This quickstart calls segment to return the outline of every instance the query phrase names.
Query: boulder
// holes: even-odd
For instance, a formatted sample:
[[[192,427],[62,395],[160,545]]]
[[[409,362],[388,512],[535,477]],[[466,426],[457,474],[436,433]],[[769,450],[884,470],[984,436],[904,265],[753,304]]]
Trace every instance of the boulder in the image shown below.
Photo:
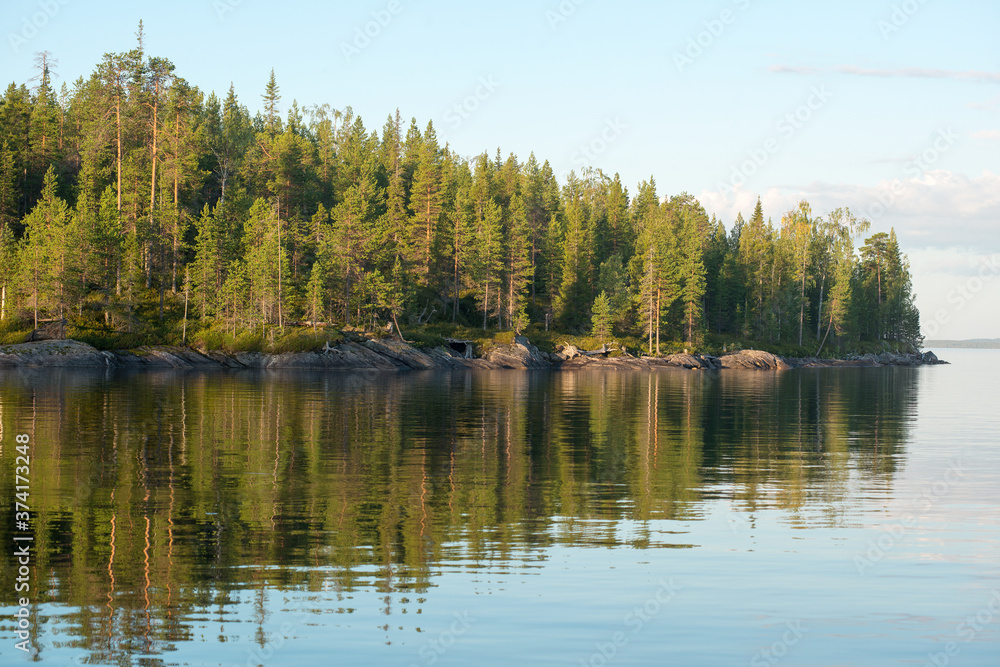
[[[724,356],[719,359],[721,368],[732,369],[775,370],[785,370],[793,368],[784,359],[770,353],[757,350],[743,350],[738,352]]]
[[[485,355],[484,360],[493,367],[498,368],[531,369],[550,367],[549,357],[537,349],[525,336],[516,335],[512,345],[499,345],[494,347]]]
[[[67,319],[56,320],[51,321],[32,331],[27,337],[26,342],[32,342],[52,340],[66,340],[66,330]]]
[[[101,368],[113,367],[118,365],[112,353],[99,351],[88,344],[72,340],[47,340],[0,347],[0,367],[56,367]]]
[[[402,341],[386,338],[366,341],[363,346],[372,351],[397,363],[400,367],[418,370],[427,370],[440,367],[431,357],[419,350]]]
[[[664,358],[665,363],[669,366],[682,367],[688,369],[708,369],[712,367],[707,365],[699,355],[693,355],[686,353],[678,354],[669,355]]]

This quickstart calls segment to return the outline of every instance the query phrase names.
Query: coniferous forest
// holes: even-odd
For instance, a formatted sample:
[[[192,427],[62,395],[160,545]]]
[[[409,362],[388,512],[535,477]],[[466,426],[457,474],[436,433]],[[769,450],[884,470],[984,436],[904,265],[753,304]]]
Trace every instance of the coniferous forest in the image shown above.
[[[251,332],[260,336],[295,325],[376,328],[393,323],[406,329],[455,325],[495,330],[553,329],[569,333],[632,337],[654,354],[669,340],[698,348],[710,338],[796,346],[811,353],[853,350],[866,341],[919,345],[920,336],[907,262],[893,232],[868,235],[871,225],[844,207],[819,214],[806,201],[772,221],[758,205],[730,222],[711,217],[692,195],[661,193],[652,177],[631,192],[619,178],[591,168],[558,181],[547,161],[489,152],[463,157],[439,141],[432,122],[404,121],[399,111],[374,130],[348,107],[303,107],[283,99],[276,75],[262,75],[262,92],[241,98],[232,87],[222,95],[202,92],[185,80],[168,59],[145,53],[141,23],[134,50],[106,54],[89,75],[56,87],[53,54],[38,53],[35,79],[9,85],[0,102],[0,314],[3,332],[29,331],[43,321],[63,318],[96,341],[181,343]]]

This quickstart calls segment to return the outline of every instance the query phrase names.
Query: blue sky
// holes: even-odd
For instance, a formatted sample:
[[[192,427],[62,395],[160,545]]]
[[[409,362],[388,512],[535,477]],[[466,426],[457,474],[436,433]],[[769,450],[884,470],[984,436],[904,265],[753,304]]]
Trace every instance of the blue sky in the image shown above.
[[[397,109],[423,127],[432,119],[440,139],[464,156],[497,151],[549,160],[558,175],[587,166],[620,173],[632,193],[640,180],[654,176],[662,196],[689,191],[729,226],[739,210],[747,218],[758,195],[775,223],[803,197],[821,214],[842,205],[872,219],[874,231],[894,227],[909,258],[927,337],[1000,337],[1000,50],[996,38],[1000,6],[995,0],[937,2],[930,0],[811,2],[728,0],[696,3],[580,0],[476,3],[395,1],[266,3],[256,0],[85,2],[81,0],[8,0],[0,24],[0,76],[4,85],[33,77],[33,54],[48,49],[58,61],[57,84],[89,73],[105,52],[131,49],[139,18],[145,23],[147,52],[172,59],[179,74],[203,90],[224,93],[232,82],[241,100],[255,112],[272,66],[287,110],[293,99],[304,107],[322,103],[353,108],[375,130]]]

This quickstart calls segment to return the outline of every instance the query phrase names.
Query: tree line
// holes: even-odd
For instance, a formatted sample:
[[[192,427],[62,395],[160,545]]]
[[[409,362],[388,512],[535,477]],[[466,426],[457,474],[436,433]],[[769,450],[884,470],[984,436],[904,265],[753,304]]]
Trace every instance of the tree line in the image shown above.
[[[180,76],[169,59],[146,54],[141,23],[134,50],[106,54],[90,75],[55,90],[52,54],[38,53],[33,81],[9,85],[0,102],[0,254],[6,269],[0,279],[0,317],[33,322],[65,316],[88,326],[128,332],[174,316],[183,302],[185,324],[237,331],[305,322],[360,326],[444,322],[520,331],[533,324],[575,332],[641,337],[652,353],[663,340],[701,344],[707,333],[819,348],[882,340],[919,343],[919,325],[907,263],[893,232],[875,234],[856,247],[871,225],[844,208],[816,216],[806,201],[773,224],[758,204],[746,222],[740,214],[728,227],[686,192],[664,198],[651,177],[631,195],[618,176],[588,168],[559,182],[548,162],[500,153],[463,157],[438,140],[433,123],[404,122],[398,110],[375,132],[349,107],[284,105],[273,70],[253,115],[231,87],[223,97],[203,93]]]

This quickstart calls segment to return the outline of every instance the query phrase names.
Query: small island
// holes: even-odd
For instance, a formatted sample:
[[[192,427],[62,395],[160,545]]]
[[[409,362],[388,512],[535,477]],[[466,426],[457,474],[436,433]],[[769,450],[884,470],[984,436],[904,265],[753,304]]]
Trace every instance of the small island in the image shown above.
[[[892,229],[871,234],[871,223],[845,207],[819,213],[804,200],[772,221],[759,199],[747,218],[721,221],[686,191],[664,197],[652,176],[631,191],[618,176],[588,167],[558,180],[547,160],[499,152],[465,158],[439,142],[433,123],[405,122],[399,110],[374,131],[349,107],[288,105],[273,70],[262,90],[263,109],[253,114],[232,87],[221,94],[198,90],[164,57],[146,53],[141,24],[135,49],[105,55],[89,74],[57,92],[49,53],[38,54],[36,86],[10,84],[0,104],[0,343],[70,338],[117,359],[208,359],[251,366],[279,363],[353,367],[498,364],[488,359],[522,332],[539,347],[533,365],[658,364],[685,350],[691,353],[676,363],[710,368],[734,350],[755,349],[810,365],[832,357],[852,363],[873,354],[916,357],[921,329],[906,258]],[[447,339],[479,339],[477,360],[449,352]],[[565,360],[557,346],[593,351],[611,342],[618,352]],[[6,366],[40,358],[34,347],[5,352]],[[97,360],[86,348],[66,343],[51,350]]]

